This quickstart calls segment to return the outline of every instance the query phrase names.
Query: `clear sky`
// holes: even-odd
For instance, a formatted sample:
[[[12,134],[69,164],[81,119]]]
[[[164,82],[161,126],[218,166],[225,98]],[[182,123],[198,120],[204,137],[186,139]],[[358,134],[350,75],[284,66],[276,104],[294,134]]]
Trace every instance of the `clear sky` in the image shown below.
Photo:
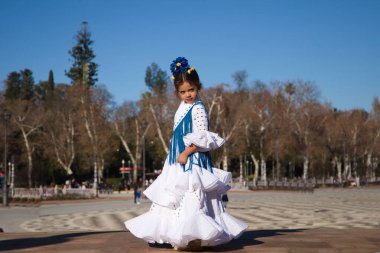
[[[74,37],[83,21],[87,21],[94,41],[95,62],[100,65],[98,75],[99,83],[105,85],[119,105],[126,100],[138,100],[142,92],[147,90],[144,81],[146,67],[154,62],[170,74],[169,65],[176,56],[185,56],[198,71],[205,88],[221,83],[232,83],[232,74],[239,70],[247,70],[249,83],[258,80],[267,82],[299,79],[312,82],[320,89],[322,102],[331,102],[333,106],[343,110],[358,108],[370,110],[374,96],[380,96],[380,0],[199,0],[186,1],[172,0],[151,1],[95,0],[0,0],[0,81],[5,80],[10,72],[28,68],[32,70],[36,82],[47,80],[49,69],[53,70],[56,83],[71,81],[64,74],[71,66],[69,51],[75,44]]]

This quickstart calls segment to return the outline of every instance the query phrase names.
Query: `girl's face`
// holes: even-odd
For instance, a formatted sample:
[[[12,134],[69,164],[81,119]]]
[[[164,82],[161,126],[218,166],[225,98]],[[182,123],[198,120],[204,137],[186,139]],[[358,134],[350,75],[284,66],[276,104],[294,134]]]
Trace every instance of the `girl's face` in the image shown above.
[[[198,91],[197,87],[187,82],[183,82],[178,88],[178,95],[180,99],[186,103],[192,104],[195,100],[197,97]]]

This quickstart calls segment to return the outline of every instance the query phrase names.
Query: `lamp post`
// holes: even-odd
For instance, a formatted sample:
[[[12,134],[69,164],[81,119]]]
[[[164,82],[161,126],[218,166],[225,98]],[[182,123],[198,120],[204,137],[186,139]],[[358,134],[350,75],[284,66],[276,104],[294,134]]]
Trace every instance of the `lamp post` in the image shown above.
[[[247,178],[249,175],[249,162],[250,161],[246,160],[245,174],[245,178]]]
[[[5,110],[3,114],[4,124],[4,158],[3,162],[4,170],[3,191],[3,206],[8,206],[8,202],[7,185],[8,184],[7,181],[7,130],[8,122],[11,116],[10,112],[7,110]]]
[[[143,180],[142,184],[143,182],[143,187],[144,191],[146,186],[145,184],[146,176],[145,159],[145,136],[143,136],[142,139],[142,143],[143,159],[143,177],[142,182]]]
[[[11,190],[11,196],[14,196],[15,191],[14,190],[14,176],[15,176],[14,172],[15,166],[14,161],[14,157],[12,156],[11,174],[10,188]]]
[[[99,190],[98,177],[98,173],[97,162],[94,162],[94,184],[93,188],[95,189],[95,197],[97,198],[99,195]]]
[[[124,167],[125,161],[123,158],[121,162],[122,164],[122,172],[121,170],[122,175],[123,187],[125,188],[126,187],[125,182],[125,174]]]
[[[128,160],[128,166],[130,170],[128,173],[128,182],[131,183],[131,174],[133,170],[131,168],[131,162],[132,161]]]

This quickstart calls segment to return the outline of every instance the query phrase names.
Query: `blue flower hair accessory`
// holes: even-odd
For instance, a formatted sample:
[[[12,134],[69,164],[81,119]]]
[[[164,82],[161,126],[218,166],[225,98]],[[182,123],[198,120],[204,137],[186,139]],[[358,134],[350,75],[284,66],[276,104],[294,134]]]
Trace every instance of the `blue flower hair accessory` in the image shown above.
[[[184,57],[178,57],[171,63],[170,68],[170,69],[172,73],[173,74],[172,79],[174,79],[174,75],[180,73],[184,73],[188,72],[190,74],[193,69],[194,71],[194,68],[191,68],[189,64],[188,65],[188,60]]]

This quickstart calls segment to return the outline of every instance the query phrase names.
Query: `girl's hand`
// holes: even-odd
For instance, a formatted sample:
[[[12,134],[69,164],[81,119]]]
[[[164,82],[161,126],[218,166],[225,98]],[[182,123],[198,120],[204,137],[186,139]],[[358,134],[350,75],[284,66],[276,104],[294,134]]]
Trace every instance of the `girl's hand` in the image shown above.
[[[183,153],[182,153],[178,155],[177,162],[181,164],[185,164],[187,163],[188,155],[187,155]]]
[[[197,147],[195,145],[191,144],[190,146],[186,147],[184,151],[180,154],[178,155],[177,162],[181,164],[186,164],[187,162],[188,156],[189,156],[195,152],[197,151]]]

